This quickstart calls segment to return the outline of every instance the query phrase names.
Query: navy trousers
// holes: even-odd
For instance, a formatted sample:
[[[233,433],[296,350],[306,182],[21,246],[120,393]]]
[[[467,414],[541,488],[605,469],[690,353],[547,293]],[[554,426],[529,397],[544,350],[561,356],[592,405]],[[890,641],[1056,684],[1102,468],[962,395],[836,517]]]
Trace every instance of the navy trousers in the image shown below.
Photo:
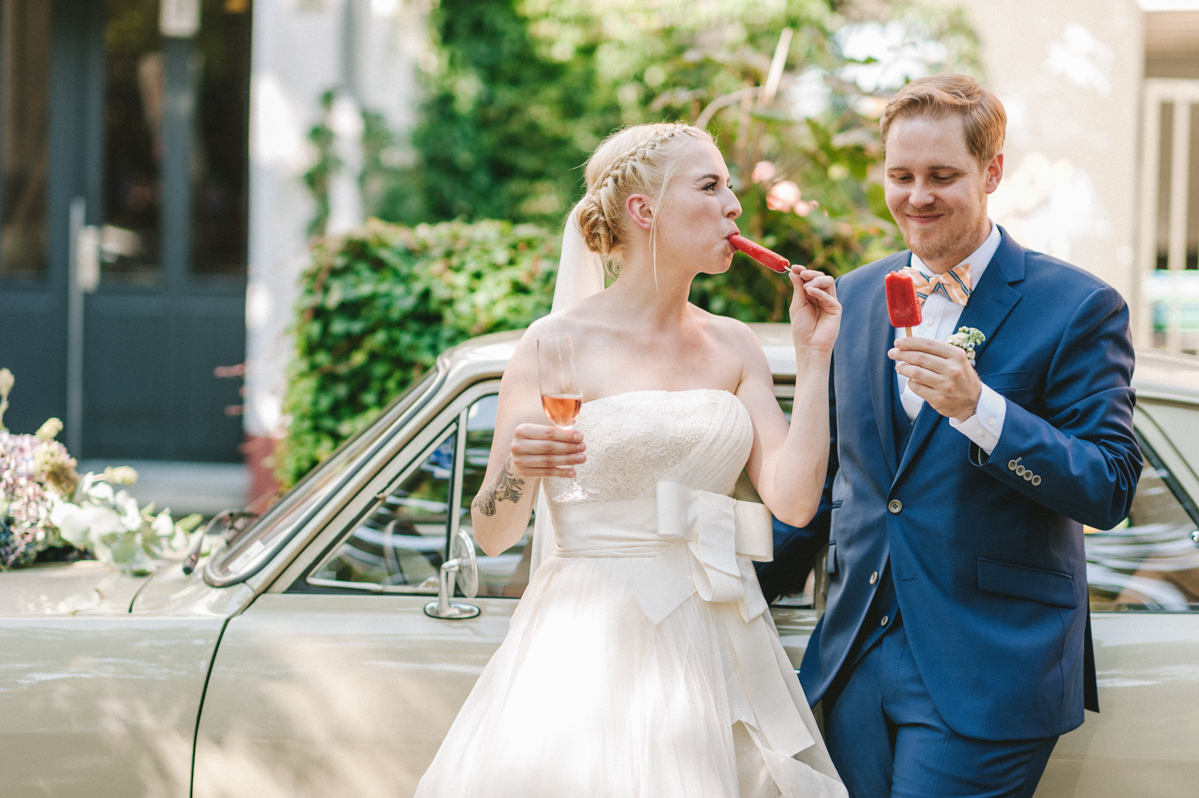
[[[901,618],[894,619],[889,629],[836,680],[822,698],[826,742],[833,760],[852,798],[1031,798],[1058,737],[1016,741],[989,741],[964,737],[950,730],[933,704],[911,654]]]

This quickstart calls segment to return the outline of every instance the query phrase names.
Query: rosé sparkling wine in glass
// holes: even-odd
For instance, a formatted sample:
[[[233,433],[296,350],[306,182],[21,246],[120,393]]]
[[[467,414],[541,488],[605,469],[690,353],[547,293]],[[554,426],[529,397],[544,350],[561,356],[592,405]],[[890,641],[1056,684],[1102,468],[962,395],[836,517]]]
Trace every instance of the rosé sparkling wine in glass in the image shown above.
[[[565,429],[572,428],[581,408],[582,397],[578,395],[543,395],[541,399],[544,410],[555,426]]]
[[[571,339],[569,335],[555,335],[539,339],[537,345],[538,373],[542,405],[551,422],[560,429],[572,429],[582,406],[582,394],[577,372]],[[582,501],[593,495],[572,478],[569,487],[554,500],[561,502]]]

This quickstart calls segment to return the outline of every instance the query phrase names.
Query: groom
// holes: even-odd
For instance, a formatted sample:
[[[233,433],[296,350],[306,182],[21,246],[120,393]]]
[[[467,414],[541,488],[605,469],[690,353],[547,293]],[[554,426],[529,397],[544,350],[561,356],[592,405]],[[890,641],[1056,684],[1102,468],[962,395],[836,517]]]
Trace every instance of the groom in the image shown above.
[[[1018,245],[987,217],[987,198],[1002,179],[1005,112],[995,95],[967,76],[941,75],[915,80],[896,95],[882,115],[886,201],[910,249],[846,274],[837,285],[845,314],[834,360],[837,471],[832,481],[828,556],[829,598],[802,663],[801,680],[810,702],[822,700],[828,748],[853,797],[1032,796],[1058,736],[1082,724],[1084,707],[1097,709],[1082,524],[1108,529],[1126,517],[1143,462],[1133,432],[1132,348],[1126,304],[1115,290],[1080,269]],[[889,322],[884,287],[887,272],[914,268],[924,317],[909,337]],[[963,326],[983,334],[973,362],[946,338]]]

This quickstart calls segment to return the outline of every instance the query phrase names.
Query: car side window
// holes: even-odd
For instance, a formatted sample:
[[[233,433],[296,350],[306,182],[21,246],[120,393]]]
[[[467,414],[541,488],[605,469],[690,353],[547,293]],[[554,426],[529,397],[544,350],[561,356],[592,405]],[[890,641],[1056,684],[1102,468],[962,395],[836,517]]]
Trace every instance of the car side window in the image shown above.
[[[378,505],[362,519],[308,580],[310,584],[334,587],[348,583],[376,585],[397,592],[437,593],[438,573],[443,560],[449,526],[457,433],[452,429],[443,438],[420,458],[419,465],[392,488]]]
[[[1101,531],[1086,527],[1087,576],[1090,587],[1091,609],[1097,611],[1122,611],[1129,610],[1178,612],[1199,611],[1199,550],[1192,537],[1197,525],[1179,498],[1181,490],[1154,451],[1142,441],[1145,464],[1128,519],[1112,531]]]
[[[498,395],[490,394],[477,399],[467,411],[465,424],[466,434],[463,462],[462,489],[459,510],[461,528],[473,533],[470,509],[472,501],[482,487],[494,434]],[[476,545],[476,555],[479,573],[479,596],[520,597],[528,583],[530,564],[533,523],[531,518],[528,528],[518,543],[499,555],[492,557],[486,555]]]

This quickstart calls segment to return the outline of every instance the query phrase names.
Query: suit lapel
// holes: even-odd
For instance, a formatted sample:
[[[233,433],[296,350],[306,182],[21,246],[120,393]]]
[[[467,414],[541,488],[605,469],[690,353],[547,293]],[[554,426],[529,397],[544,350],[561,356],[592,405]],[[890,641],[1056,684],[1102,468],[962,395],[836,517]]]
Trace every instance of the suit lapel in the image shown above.
[[[1011,240],[1001,226],[1002,239],[978,286],[973,292],[958,322],[958,326],[972,327],[981,331],[986,338],[984,344],[976,349],[976,361],[982,358],[1000,326],[1021,298],[1021,293],[1012,286],[1024,279],[1025,250]],[[946,420],[926,403],[918,414],[895,476],[897,481],[938,424]]]
[[[893,345],[894,329],[890,324],[885,294],[885,281],[879,278],[868,301],[869,310],[866,328],[867,344],[866,362],[869,366],[868,371],[872,405],[885,459],[892,475],[896,473],[898,465],[893,427],[893,363],[886,354]],[[893,268],[902,268],[908,261],[908,253],[904,252]]]

